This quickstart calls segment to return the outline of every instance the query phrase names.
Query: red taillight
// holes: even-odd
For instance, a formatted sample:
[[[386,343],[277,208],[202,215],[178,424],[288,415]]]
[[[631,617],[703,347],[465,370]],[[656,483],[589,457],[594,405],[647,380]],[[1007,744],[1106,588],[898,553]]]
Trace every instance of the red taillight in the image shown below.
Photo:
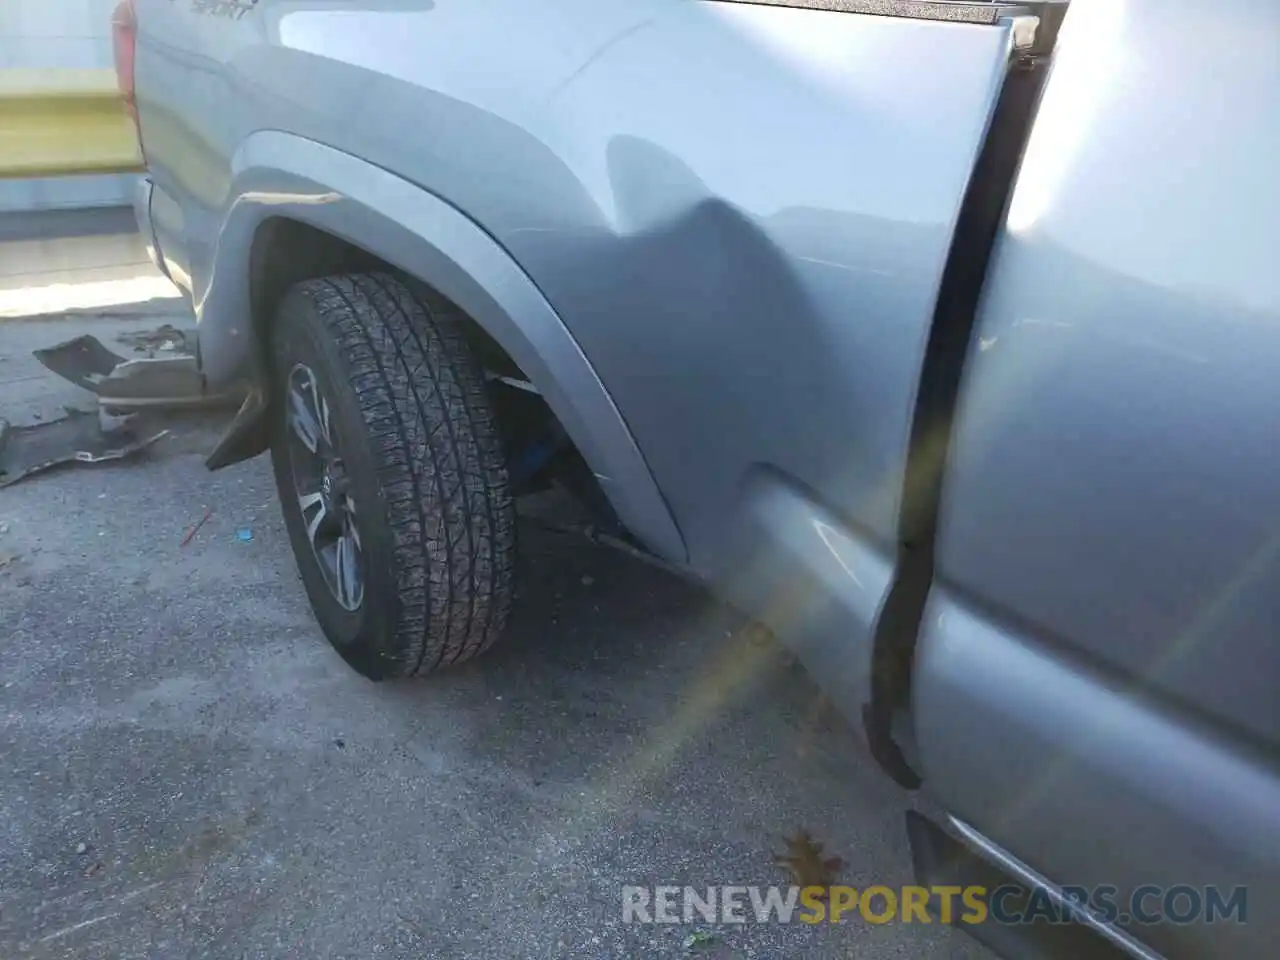
[[[115,9],[112,18],[112,29],[115,66],[120,90],[125,100],[129,113],[137,124],[137,114],[135,96],[135,59],[137,32],[137,22],[134,0],[122,0]]]

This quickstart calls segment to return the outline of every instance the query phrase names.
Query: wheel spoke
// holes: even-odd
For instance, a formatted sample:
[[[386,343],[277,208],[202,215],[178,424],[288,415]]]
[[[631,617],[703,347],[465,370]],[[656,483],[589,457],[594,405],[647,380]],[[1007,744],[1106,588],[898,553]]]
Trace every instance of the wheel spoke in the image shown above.
[[[327,508],[321,495],[317,493],[308,495],[299,498],[305,519],[308,508],[316,507],[315,513],[307,523],[307,533],[310,541],[316,547],[316,538],[318,530],[327,517]]]
[[[344,505],[346,514],[345,523],[346,532],[351,538],[356,549],[362,552],[362,545],[358,526],[355,521],[356,511],[354,500],[350,496],[346,496]]]
[[[308,450],[312,453],[317,453],[321,429],[312,408],[298,388],[294,386],[289,395],[289,422],[291,427]],[[311,385],[314,394],[314,381]]]
[[[345,535],[339,538],[336,547],[336,562],[335,579],[340,603],[349,610],[357,605],[359,585],[354,546],[349,536]]]
[[[331,432],[330,419],[330,409],[327,401],[323,395],[318,395],[317,398],[320,415],[320,426],[321,434],[327,446],[332,450],[334,446]],[[316,387],[313,379],[312,384],[313,394],[316,394]]]

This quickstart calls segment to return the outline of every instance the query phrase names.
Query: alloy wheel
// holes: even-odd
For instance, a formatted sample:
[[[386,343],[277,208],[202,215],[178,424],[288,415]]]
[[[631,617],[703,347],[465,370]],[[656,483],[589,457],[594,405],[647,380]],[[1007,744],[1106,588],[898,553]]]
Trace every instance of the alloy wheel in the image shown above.
[[[311,547],[324,579],[335,599],[343,609],[354,612],[360,607],[364,594],[364,561],[355,503],[348,474],[331,425],[330,406],[313,369],[301,363],[294,366],[288,379],[285,396],[290,470],[297,499]]]

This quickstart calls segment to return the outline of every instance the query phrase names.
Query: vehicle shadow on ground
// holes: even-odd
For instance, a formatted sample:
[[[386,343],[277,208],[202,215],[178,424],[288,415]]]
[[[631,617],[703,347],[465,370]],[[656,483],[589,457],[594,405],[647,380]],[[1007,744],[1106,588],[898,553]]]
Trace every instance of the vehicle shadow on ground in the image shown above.
[[[769,764],[774,787],[804,792],[829,779],[826,789],[891,803],[898,794],[878,771],[854,729],[777,639],[696,584],[577,534],[584,517],[572,501],[554,494],[523,502],[518,530],[517,593],[506,631],[491,650],[469,663],[448,668],[426,678],[378,685],[375,696],[400,717],[437,707],[467,717],[467,747],[527,787],[591,783],[596,801],[620,813],[654,792],[666,790],[693,765]],[[206,452],[226,413],[194,411],[156,419],[170,430],[165,455]],[[428,725],[414,732],[428,748],[438,733]],[[780,813],[778,829],[792,827]]]
[[[165,417],[169,436],[137,460],[33,478],[7,490],[5,548],[18,556],[0,575],[0,594],[13,636],[0,650],[6,705],[5,841],[0,867],[13,880],[0,921],[0,945],[50,943],[49,956],[144,956],[133,945],[169,944],[174,955],[275,956],[286,942],[291,956],[514,957],[683,957],[690,926],[623,923],[623,885],[788,884],[774,857],[787,834],[805,828],[848,864],[837,880],[857,886],[910,882],[899,793],[863,754],[851,729],[817,706],[817,687],[775,644],[697,586],[576,535],[521,521],[518,595],[506,636],[488,655],[418,681],[372,685],[354,675],[326,643],[311,615],[289,549],[267,462],[257,460],[209,475],[201,464],[226,415]],[[860,943],[858,955],[956,956],[944,930],[850,923],[832,927],[768,924],[716,927],[727,956],[847,956]],[[211,508],[214,516],[188,541],[187,534]]]
[[[425,679],[379,684],[372,693],[392,713],[403,718],[429,707],[466,716],[468,748],[534,789],[544,784],[595,784],[601,801],[622,811],[639,795],[669,788],[687,764],[770,763],[780,784],[803,786],[830,777],[831,789],[890,800],[896,792],[879,774],[854,729],[777,639],[695,584],[570,531],[584,519],[573,504],[553,496],[519,521],[517,593],[505,633],[491,650],[469,663],[447,668]],[[160,467],[171,458],[206,454],[225,427],[226,410],[139,413],[139,430],[169,432],[141,463],[127,461],[93,468],[107,473]],[[316,632],[315,658],[333,657]],[[438,733],[425,725],[418,734],[427,747]]]
[[[853,728],[820,693],[812,678],[770,633],[747,620],[699,586],[582,537],[524,517],[521,522],[518,592],[506,633],[498,645],[479,659],[418,683],[389,685],[386,695],[403,700],[433,699],[454,686],[468,690],[474,748],[536,787],[544,783],[592,782],[600,792],[595,800],[619,814],[650,791],[668,789],[690,763],[775,766],[778,780],[802,791],[816,780],[833,779],[842,791],[868,788],[882,798],[894,792],[881,780]],[[791,826],[780,812],[779,830]],[[753,774],[743,768],[744,787]]]
[[[500,645],[473,663],[416,683],[391,685],[378,692],[404,702],[405,711],[427,708],[442,698],[465,697],[468,732],[467,753],[486,758],[516,805],[529,811],[520,831],[551,876],[540,883],[548,906],[607,918],[618,914],[618,884],[789,884],[794,881],[773,859],[788,835],[808,830],[849,865],[832,880],[861,887],[880,882],[911,883],[901,821],[902,796],[875,767],[852,728],[822,701],[814,681],[775,639],[697,586],[584,539],[527,521],[521,523],[520,587],[509,630]],[[747,945],[814,949],[835,931],[817,933],[793,926],[764,933],[759,927],[719,940],[714,956],[741,957]],[[641,955],[656,955],[656,948],[635,930],[619,933]],[[417,735],[430,745],[437,733],[427,728]],[[465,871],[465,854],[449,861]]]

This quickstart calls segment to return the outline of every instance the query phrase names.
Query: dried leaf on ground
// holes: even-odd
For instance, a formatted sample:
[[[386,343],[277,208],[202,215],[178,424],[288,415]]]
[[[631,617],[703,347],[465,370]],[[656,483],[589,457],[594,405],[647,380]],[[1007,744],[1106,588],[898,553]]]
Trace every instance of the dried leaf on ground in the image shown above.
[[[787,849],[785,854],[775,854],[774,862],[788,870],[795,885],[802,887],[829,887],[836,881],[836,873],[845,865],[840,857],[823,857],[823,844],[815,840],[805,829],[799,829],[793,836],[784,838]]]

